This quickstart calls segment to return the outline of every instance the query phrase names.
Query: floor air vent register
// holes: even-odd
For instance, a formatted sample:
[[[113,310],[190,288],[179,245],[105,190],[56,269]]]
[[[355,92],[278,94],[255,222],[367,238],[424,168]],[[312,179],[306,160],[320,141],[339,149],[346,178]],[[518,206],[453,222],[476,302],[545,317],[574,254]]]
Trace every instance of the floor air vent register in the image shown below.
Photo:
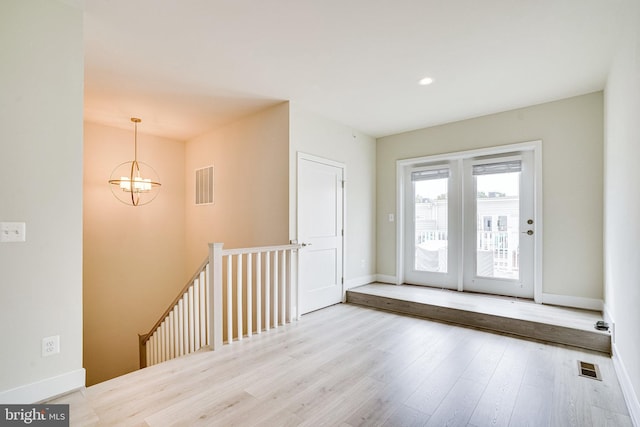
[[[597,364],[590,363],[582,361],[578,361],[579,376],[597,380],[602,381],[599,369]]]

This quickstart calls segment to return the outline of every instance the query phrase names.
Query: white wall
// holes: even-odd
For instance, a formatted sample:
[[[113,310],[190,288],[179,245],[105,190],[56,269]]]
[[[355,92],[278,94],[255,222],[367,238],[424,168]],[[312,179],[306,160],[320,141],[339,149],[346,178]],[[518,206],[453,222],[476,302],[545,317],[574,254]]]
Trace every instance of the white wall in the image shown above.
[[[375,215],[376,198],[375,189],[375,162],[376,156],[374,139],[349,127],[325,118],[306,110],[295,103],[290,104],[290,134],[289,177],[290,187],[289,234],[291,239],[297,239],[296,188],[297,152],[302,152],[346,164],[346,231],[345,289],[375,280],[376,267],[375,248],[376,242]]]
[[[396,276],[396,224],[387,221],[387,215],[396,211],[396,160],[537,140],[543,140],[543,219],[544,223],[543,246],[543,293],[585,298],[598,301],[603,297],[602,205],[603,93],[598,92],[582,96],[390,136],[378,139],[377,151],[378,213],[378,274]]]
[[[231,248],[287,244],[288,204],[288,170],[289,114],[288,103],[282,103],[240,119],[187,142],[185,161],[185,201],[187,269],[192,274],[208,254],[208,242],[223,242],[226,248]],[[214,205],[195,206],[195,169],[214,165]]]
[[[82,11],[57,0],[3,0],[0,4],[0,183],[0,221],[25,221],[27,241],[23,243],[0,243],[0,399],[0,403],[29,403],[84,385],[84,371],[82,367],[82,143],[83,71]],[[53,335],[60,335],[60,353],[46,358],[41,356],[41,339]]]
[[[605,213],[605,304],[609,319],[615,322],[614,360],[619,362],[616,366],[627,400],[628,405],[637,425],[640,425],[640,406],[637,399],[640,393],[640,294],[640,181],[640,7],[636,1],[632,12],[627,14],[628,20],[625,24],[617,54],[607,82],[605,93],[605,182],[604,191]]]
[[[83,257],[84,366],[87,372],[87,386],[139,369],[138,334],[148,332],[180,291],[191,275],[185,268],[184,157],[185,149],[184,142],[145,134],[145,119],[138,125],[138,159],[156,169],[162,186],[159,195],[150,204],[136,207],[123,204],[114,197],[107,181],[116,164],[132,160],[134,131],[128,117],[123,116],[123,124],[130,123],[130,130],[124,130],[85,122],[84,141],[84,193],[83,204],[84,234]]]

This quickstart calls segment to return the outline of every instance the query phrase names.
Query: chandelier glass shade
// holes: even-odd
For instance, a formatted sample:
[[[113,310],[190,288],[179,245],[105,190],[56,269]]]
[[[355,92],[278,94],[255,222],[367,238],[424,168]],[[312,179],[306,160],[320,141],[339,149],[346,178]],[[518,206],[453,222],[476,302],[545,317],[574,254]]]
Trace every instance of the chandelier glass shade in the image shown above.
[[[137,158],[137,125],[142,120],[138,118],[130,118],[134,125],[134,160],[119,164],[113,171],[110,177],[109,182],[113,195],[121,202],[128,205],[137,206],[148,204],[156,198],[159,192],[161,185],[156,171],[149,165],[143,162],[139,162]]]

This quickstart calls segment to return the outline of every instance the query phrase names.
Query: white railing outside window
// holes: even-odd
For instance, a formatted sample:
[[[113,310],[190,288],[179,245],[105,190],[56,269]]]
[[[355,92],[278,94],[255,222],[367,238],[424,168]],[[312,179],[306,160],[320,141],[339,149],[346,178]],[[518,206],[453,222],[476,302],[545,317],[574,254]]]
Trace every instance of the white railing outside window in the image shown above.
[[[517,277],[519,268],[519,238],[518,231],[479,231],[477,233],[477,244],[476,249],[478,253],[483,255],[478,262],[483,264],[487,255],[488,268],[479,268],[479,274],[486,269],[485,276],[508,277]],[[416,232],[416,245],[424,245],[430,242],[439,242],[443,244],[445,248],[448,237],[446,231],[432,230],[422,230]],[[434,261],[416,259],[416,265],[426,265]],[[423,251],[416,250],[416,257],[426,256]],[[435,254],[441,257],[446,256],[446,250],[445,254]],[[447,271],[442,269],[434,271]]]

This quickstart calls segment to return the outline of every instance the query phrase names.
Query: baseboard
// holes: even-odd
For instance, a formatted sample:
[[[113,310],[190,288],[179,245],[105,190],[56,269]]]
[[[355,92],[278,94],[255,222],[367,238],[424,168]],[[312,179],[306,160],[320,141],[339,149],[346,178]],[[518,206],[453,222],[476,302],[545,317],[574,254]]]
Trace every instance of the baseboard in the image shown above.
[[[52,398],[81,388],[85,386],[85,369],[83,368],[54,377],[45,379],[40,381],[4,391],[0,391],[0,403],[5,404],[31,404],[41,402]]]
[[[543,293],[542,296],[542,303],[546,304],[583,309],[602,312],[604,307],[603,301],[601,299],[597,299],[582,297],[570,296],[553,294]]]
[[[397,284],[397,277],[395,276],[378,274],[376,276],[376,281],[378,282],[392,284]]]
[[[367,276],[356,277],[358,278],[348,279],[345,283],[345,290],[346,290],[359,286],[365,285],[376,281],[376,275],[365,275]]]
[[[617,346],[614,343],[612,347],[613,353],[612,359],[617,378],[622,390],[623,394],[632,422],[634,426],[640,426],[640,402],[634,389],[623,361],[620,357]]]

